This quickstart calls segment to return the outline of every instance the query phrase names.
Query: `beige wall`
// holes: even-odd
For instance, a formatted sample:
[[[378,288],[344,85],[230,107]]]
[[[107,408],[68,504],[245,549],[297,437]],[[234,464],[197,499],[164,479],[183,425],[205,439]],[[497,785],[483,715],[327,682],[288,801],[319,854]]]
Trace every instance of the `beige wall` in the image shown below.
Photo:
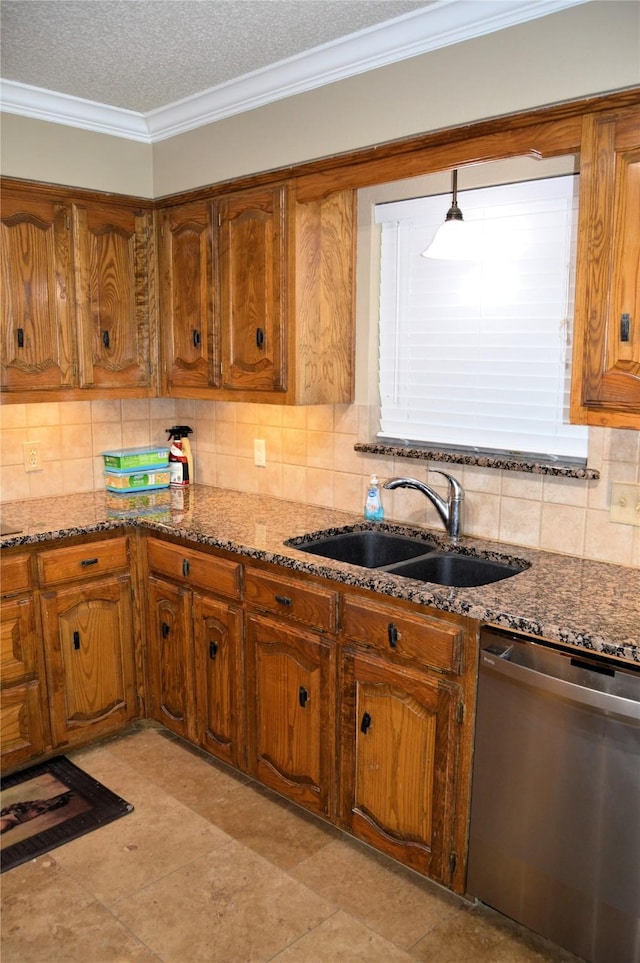
[[[206,184],[427,131],[640,84],[640,3],[607,1],[585,4],[535,21],[404,61],[248,112],[154,145],[154,189],[157,197]]]
[[[0,169],[3,175],[20,178],[149,198],[153,196],[152,155],[151,145],[84,130],[0,112]]]

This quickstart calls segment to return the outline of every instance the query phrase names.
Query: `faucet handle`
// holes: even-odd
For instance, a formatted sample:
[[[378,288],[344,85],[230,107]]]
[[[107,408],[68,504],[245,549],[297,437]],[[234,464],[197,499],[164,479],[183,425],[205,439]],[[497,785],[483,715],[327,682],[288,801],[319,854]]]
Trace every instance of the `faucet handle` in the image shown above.
[[[464,499],[464,489],[458,480],[446,472],[438,469],[429,469],[429,471],[440,474],[448,481],[449,495],[454,498],[460,500]]]

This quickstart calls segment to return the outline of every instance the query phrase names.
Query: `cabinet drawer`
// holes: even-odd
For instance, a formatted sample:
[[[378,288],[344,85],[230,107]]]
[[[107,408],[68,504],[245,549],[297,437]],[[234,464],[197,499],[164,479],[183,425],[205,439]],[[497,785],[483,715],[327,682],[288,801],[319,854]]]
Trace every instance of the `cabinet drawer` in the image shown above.
[[[258,609],[280,615],[324,631],[335,632],[336,626],[336,593],[323,587],[254,569],[247,569],[245,575],[245,598],[248,603]]]
[[[389,657],[397,657],[442,670],[459,672],[463,647],[463,629],[446,621],[420,614],[413,615],[392,607],[374,605],[363,599],[345,598],[343,613],[343,634],[350,639]]]
[[[125,536],[114,539],[43,552],[38,554],[38,569],[41,585],[45,586],[88,578],[93,578],[118,571],[128,566],[128,540]]]
[[[29,560],[29,555],[17,555],[9,558],[4,557],[0,558],[0,581],[2,588],[2,595],[5,596],[15,594],[29,590],[31,586],[31,580]]]
[[[229,560],[216,557],[171,543],[151,538],[147,538],[147,554],[149,567],[152,571],[178,582],[201,588],[211,593],[234,599],[240,599],[240,582],[241,564]]]

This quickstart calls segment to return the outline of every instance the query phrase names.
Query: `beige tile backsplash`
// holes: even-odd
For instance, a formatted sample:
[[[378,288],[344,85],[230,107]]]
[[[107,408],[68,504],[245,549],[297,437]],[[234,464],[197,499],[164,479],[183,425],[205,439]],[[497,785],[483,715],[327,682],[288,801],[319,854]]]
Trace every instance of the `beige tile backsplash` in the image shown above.
[[[318,406],[290,408],[272,405],[144,399],[136,400],[4,405],[0,410],[1,428],[0,499],[4,501],[100,489],[103,485],[101,452],[105,449],[163,443],[169,426],[181,422],[192,425],[196,481],[358,512],[363,504],[367,480],[374,471],[383,479],[402,473],[427,478],[427,463],[361,454],[353,450],[354,442],[374,438],[376,410],[363,405]],[[612,481],[640,482],[640,431],[592,428],[589,437],[589,465],[601,471],[600,481],[592,482],[452,465],[448,470],[463,482],[466,493],[465,533],[499,539],[510,543],[640,567],[640,528],[609,521],[610,487]],[[441,524],[430,504],[419,493],[405,490],[382,493],[387,519],[439,528]],[[26,474],[23,464],[24,441],[40,441],[43,470]],[[253,441],[262,438],[266,446],[266,468],[257,468],[253,462]],[[444,493],[443,480],[432,474],[428,481]]]

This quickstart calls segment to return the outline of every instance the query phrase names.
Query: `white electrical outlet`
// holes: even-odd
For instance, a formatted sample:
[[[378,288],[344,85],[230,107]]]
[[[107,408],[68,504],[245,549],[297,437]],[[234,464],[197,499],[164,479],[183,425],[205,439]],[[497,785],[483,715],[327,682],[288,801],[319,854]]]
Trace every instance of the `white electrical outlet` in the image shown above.
[[[611,487],[610,520],[617,523],[631,525],[640,526],[640,485],[631,483],[612,482]]]
[[[23,443],[23,453],[24,467],[26,472],[30,472],[42,470],[41,456],[40,451],[40,442],[28,441]]]
[[[254,464],[258,467],[266,467],[266,447],[265,440],[259,439],[254,439]]]

